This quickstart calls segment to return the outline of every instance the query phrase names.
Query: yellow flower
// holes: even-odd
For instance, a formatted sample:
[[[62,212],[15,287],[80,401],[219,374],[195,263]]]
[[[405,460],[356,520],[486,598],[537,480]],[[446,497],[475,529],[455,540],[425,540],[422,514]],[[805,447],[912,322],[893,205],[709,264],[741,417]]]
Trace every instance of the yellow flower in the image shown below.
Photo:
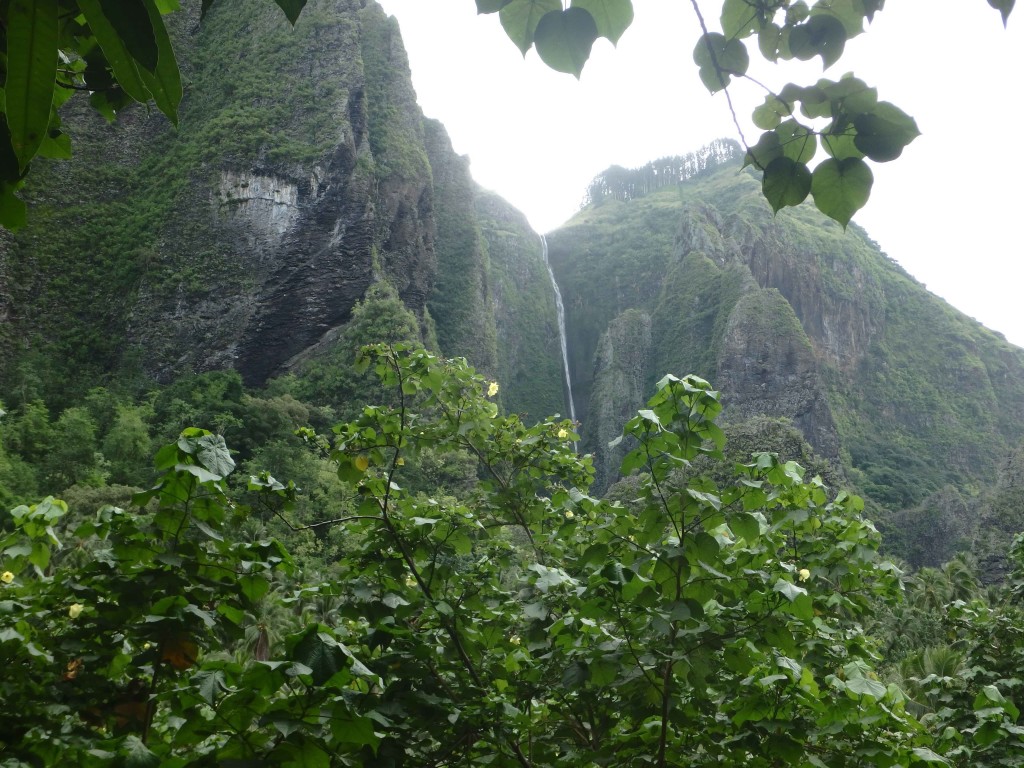
[[[405,460],[403,457],[399,457],[396,461],[396,466],[404,466],[405,464]]]
[[[84,606],[78,603],[74,603],[69,607],[68,614],[70,618],[75,619],[83,612]]]
[[[557,432],[557,437],[560,439],[564,439],[569,436],[568,435],[568,431],[563,428]]]
[[[517,635],[512,635],[509,640],[510,644],[518,647],[521,643],[521,638]]]
[[[15,577],[11,571],[4,571],[0,577],[0,581],[6,584],[12,583]]]
[[[807,581],[810,577],[810,571],[805,568],[798,570],[798,577],[800,582]]]
[[[499,391],[499,386],[497,382],[491,382],[488,387],[487,393],[488,397],[492,397],[496,395]]]
[[[354,461],[354,466],[361,472],[365,472],[368,468],[370,463],[368,457],[364,455],[361,455],[356,457]]]
[[[565,512],[565,517],[568,519],[573,519],[574,517],[574,512],[571,510],[569,510]]]

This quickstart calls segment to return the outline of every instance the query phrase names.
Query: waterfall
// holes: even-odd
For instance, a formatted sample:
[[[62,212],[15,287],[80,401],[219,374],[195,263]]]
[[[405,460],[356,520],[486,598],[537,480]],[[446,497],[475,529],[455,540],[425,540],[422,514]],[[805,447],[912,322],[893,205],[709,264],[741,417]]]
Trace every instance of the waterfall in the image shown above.
[[[548,258],[548,246],[544,234],[540,235],[542,250],[542,257],[550,278],[554,293],[557,312],[558,329],[564,372],[564,377],[570,418],[575,424],[576,418],[573,397],[567,349],[567,340],[565,324],[565,312],[561,294]]]

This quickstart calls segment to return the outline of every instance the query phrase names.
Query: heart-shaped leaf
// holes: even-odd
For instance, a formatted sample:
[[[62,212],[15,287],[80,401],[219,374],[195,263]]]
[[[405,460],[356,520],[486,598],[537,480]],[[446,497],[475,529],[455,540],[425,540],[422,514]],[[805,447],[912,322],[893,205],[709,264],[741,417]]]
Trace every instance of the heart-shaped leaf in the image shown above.
[[[819,210],[846,227],[855,212],[867,202],[873,182],[873,174],[864,160],[857,158],[848,158],[841,160],[831,158],[817,165],[812,176],[811,193]]]
[[[581,8],[589,12],[597,25],[598,35],[607,39],[616,45],[621,36],[633,21],[634,13],[631,0],[573,0],[572,8]]]
[[[772,161],[765,169],[762,181],[762,192],[776,214],[782,207],[799,205],[805,200],[812,187],[812,175],[806,165],[796,162],[788,157],[782,156]]]
[[[598,29],[593,17],[589,12],[576,6],[564,11],[553,11],[542,17],[536,28],[535,42],[538,53],[543,62],[556,71],[572,74],[578,78],[589,56],[594,42],[598,36]]]

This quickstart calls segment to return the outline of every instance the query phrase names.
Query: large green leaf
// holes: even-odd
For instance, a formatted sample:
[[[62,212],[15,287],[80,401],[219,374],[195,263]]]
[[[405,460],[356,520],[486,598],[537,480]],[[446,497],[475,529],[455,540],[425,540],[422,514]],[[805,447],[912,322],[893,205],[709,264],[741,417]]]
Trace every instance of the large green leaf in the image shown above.
[[[744,75],[749,65],[749,56],[745,47],[741,41],[734,39],[730,40],[718,33],[707,33],[699,39],[693,53],[694,62],[699,66],[699,76],[709,90],[714,93],[728,86],[733,75]]]
[[[317,625],[312,625],[294,640],[290,655],[292,659],[310,668],[313,684],[319,686],[349,665],[349,658],[339,643]]]
[[[879,102],[873,112],[859,115],[853,120],[856,131],[855,145],[864,155],[877,162],[893,161],[901,155],[904,148],[921,134],[914,119],[889,102]]]
[[[159,54],[158,63],[155,71],[152,74],[141,68],[140,75],[160,111],[177,126],[177,108],[182,96],[182,87],[178,68],[169,37],[154,0],[143,0],[149,13],[157,42]]]
[[[112,72],[121,88],[135,101],[144,103],[149,100],[150,94],[140,75],[134,59],[126,47],[123,40],[105,15],[99,0],[78,0],[78,4],[84,15],[92,32],[95,37]]]
[[[840,160],[851,157],[862,157],[865,155],[856,147],[855,140],[855,136],[851,133],[842,132],[836,133],[830,133],[828,129],[821,136],[821,143],[826,152],[832,157]]]
[[[121,747],[122,754],[124,759],[122,765],[126,768],[157,768],[161,762],[160,758],[153,752],[136,735],[129,735],[125,739]]]
[[[306,4],[306,0],[275,0],[276,3],[286,16],[290,23],[294,25]]]
[[[765,169],[762,181],[762,192],[776,214],[782,207],[798,205],[804,201],[811,189],[812,176],[806,165],[795,161],[788,157],[782,156],[771,161]]]
[[[877,699],[881,699],[885,697],[887,689],[882,683],[865,677],[855,677],[846,681],[846,687],[848,691],[860,695],[867,695]]]
[[[723,4],[720,18],[723,32],[727,38],[745,38],[762,27],[759,10],[756,5],[748,0],[725,0]]]
[[[987,0],[990,6],[1000,11],[1004,25],[1005,26],[1008,20],[1008,18],[1015,4],[1015,0]]]
[[[205,435],[198,438],[197,442],[198,450],[198,458],[206,468],[221,477],[225,477],[235,469],[235,463],[232,457],[224,439],[222,435]]]
[[[0,225],[11,231],[15,231],[27,223],[27,208],[25,203],[14,194],[16,187],[5,181],[0,181]]]
[[[766,131],[761,136],[756,144],[749,148],[745,156],[744,165],[753,165],[760,170],[764,170],[774,160],[784,155],[779,136],[773,131]]]
[[[155,72],[159,57],[159,51],[153,23],[147,10],[144,0],[99,0],[103,15],[112,26],[123,45],[137,63],[151,73]]]
[[[757,127],[763,130],[769,131],[777,127],[784,118],[792,114],[791,105],[781,100],[775,94],[770,94],[765,99],[764,103],[755,109],[752,114],[752,120]]]
[[[540,19],[535,34],[535,42],[538,53],[543,62],[556,71],[569,73],[579,77],[591,51],[594,42],[598,36],[598,28],[589,11],[574,7],[564,11],[552,11]]]
[[[827,68],[836,62],[842,55],[847,37],[846,29],[837,18],[827,15],[816,15],[809,18],[807,22],[793,28],[790,34],[789,41],[790,50],[795,57],[801,60],[808,60],[816,56],[821,56],[824,68]]]
[[[561,3],[557,0],[513,0],[500,9],[499,16],[500,21],[508,36],[517,46],[525,56],[534,43],[534,35],[541,18],[548,13],[561,10]]]
[[[572,8],[581,8],[589,12],[597,25],[598,36],[606,38],[616,45],[621,36],[633,21],[634,13],[631,0],[573,0]]]
[[[819,3],[811,9],[811,16],[825,14],[834,17],[843,24],[847,39],[852,38],[864,32],[863,20],[868,13],[863,0],[830,0],[826,3]]]
[[[819,210],[846,227],[855,212],[867,202],[873,181],[873,175],[867,164],[860,158],[848,158],[841,160],[830,158],[817,165],[812,175],[811,193]]]
[[[5,84],[7,120],[13,149],[22,172],[34,156],[48,129],[57,67],[58,27],[58,0],[11,0],[7,13],[7,75]]]
[[[783,122],[774,130],[779,139],[780,145],[785,156],[799,163],[808,163],[814,156],[817,150],[817,139],[815,133],[795,120],[790,119]]]

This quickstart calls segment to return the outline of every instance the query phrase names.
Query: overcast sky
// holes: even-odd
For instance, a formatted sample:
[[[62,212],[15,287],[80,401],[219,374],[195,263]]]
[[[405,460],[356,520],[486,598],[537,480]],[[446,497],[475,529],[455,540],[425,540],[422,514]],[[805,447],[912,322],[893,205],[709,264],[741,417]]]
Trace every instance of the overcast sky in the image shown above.
[[[1024,19],[1020,8],[1004,31],[999,15],[982,0],[901,0],[889,3],[863,35],[849,42],[843,59],[823,74],[819,64],[758,65],[756,76],[775,90],[791,80],[805,85],[822,76],[835,80],[849,70],[879,89],[879,96],[914,116],[923,134],[892,164],[873,164],[875,184],[869,204],[854,217],[887,253],[935,293],[1019,345],[1024,345],[1024,243],[1020,223],[1024,216],[1024,195],[1018,148],[1024,121]],[[469,155],[475,180],[521,208],[537,231],[551,231],[574,214],[590,179],[611,164],[635,167],[662,156],[688,153],[718,137],[739,138],[722,95],[710,96],[699,81],[691,52],[700,33],[690,3],[680,0],[633,0],[636,19],[615,48],[600,39],[580,80],[547,69],[532,50],[525,59],[503,33],[496,15],[476,16],[474,0],[378,0],[400,21],[419,101],[426,115],[443,121],[458,153]],[[760,132],[749,123],[750,110],[764,98],[760,89],[747,83],[733,90],[742,129],[752,143]],[[703,11],[711,26],[722,0],[701,0]]]

